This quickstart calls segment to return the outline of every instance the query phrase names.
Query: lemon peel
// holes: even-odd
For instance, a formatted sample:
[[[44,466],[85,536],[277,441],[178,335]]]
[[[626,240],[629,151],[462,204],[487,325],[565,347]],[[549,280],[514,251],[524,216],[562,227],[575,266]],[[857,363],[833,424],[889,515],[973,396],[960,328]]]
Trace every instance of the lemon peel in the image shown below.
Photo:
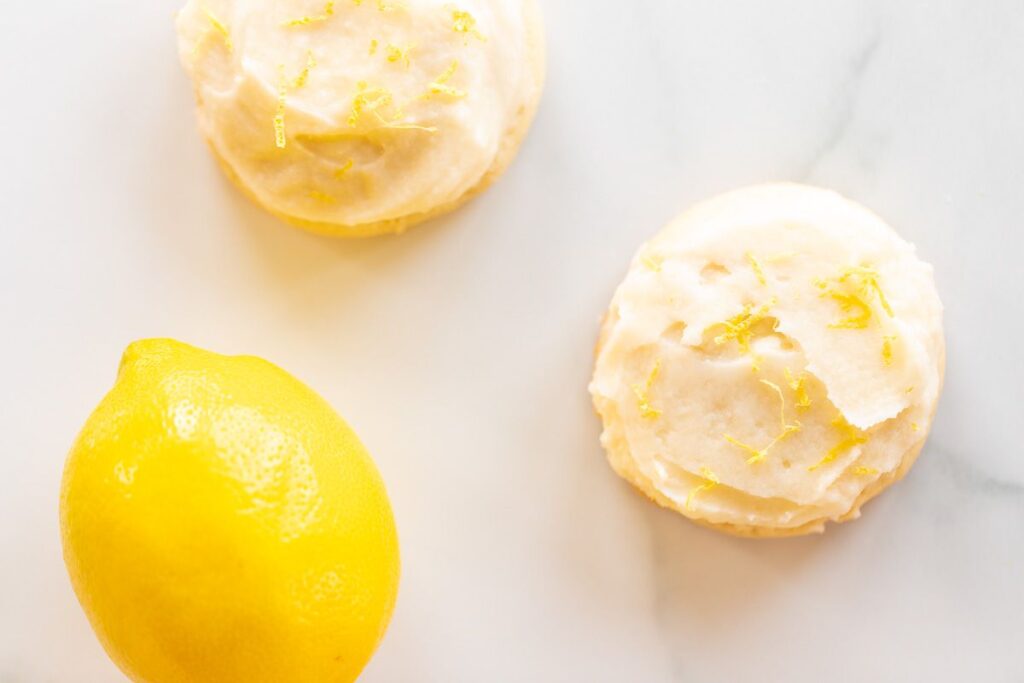
[[[339,180],[343,179],[347,174],[354,166],[354,160],[348,159],[341,167],[334,171],[334,177]]]
[[[328,0],[321,14],[317,15],[304,16],[293,20],[286,21],[283,25],[287,27],[291,27],[308,26],[312,24],[325,22],[335,15],[335,0]]]
[[[848,281],[857,281],[858,289],[862,296],[866,297],[872,292],[876,295],[883,309],[890,317],[894,317],[894,313],[879,282],[880,274],[876,269],[869,266],[855,266],[846,269],[840,277],[839,282],[844,283]]]
[[[280,149],[285,149],[287,142],[285,128],[285,110],[288,87],[287,81],[284,72],[284,64],[278,65],[279,73],[279,82],[276,113],[273,119],[273,124],[275,135],[275,145]]]
[[[827,294],[840,305],[841,310],[845,313],[852,313],[852,315],[837,322],[831,323],[829,327],[835,329],[864,329],[869,326],[872,315],[871,306],[859,296],[855,294],[849,294],[837,291],[832,291]]]
[[[759,381],[776,393],[780,401],[780,432],[768,445],[760,450],[727,434],[723,434],[723,438],[732,444],[752,454],[747,460],[747,464],[755,464],[764,460],[774,446],[790,435],[800,430],[802,426],[798,421],[788,425],[785,414],[785,398],[780,386],[766,379],[762,379]]]
[[[451,13],[452,17],[452,27],[455,32],[474,37],[485,43],[487,38],[480,33],[477,28],[477,21],[470,12],[459,9],[452,9]]]
[[[806,385],[806,373],[801,372],[798,376],[794,376],[791,370],[787,367],[785,371],[786,382],[790,389],[795,393],[796,399],[795,405],[800,409],[805,410],[811,407],[811,400],[807,392]]]
[[[661,272],[663,263],[661,259],[657,257],[648,255],[643,255],[640,260],[643,266],[649,271],[657,273]]]
[[[878,271],[873,267],[862,265],[848,267],[844,269],[831,285],[825,280],[816,280],[814,284],[823,290],[822,296],[829,296],[839,304],[842,311],[852,315],[828,326],[835,329],[864,329],[869,326],[873,315],[872,300],[877,298],[880,306],[892,318],[894,313],[882,288]]]
[[[369,48],[368,54],[372,56],[377,52],[378,47],[379,43],[377,39],[372,39],[370,43]]]
[[[213,30],[221,36],[225,47],[230,54],[234,48],[233,43],[228,26],[209,9],[205,6],[201,7],[208,20]]]
[[[447,69],[433,81],[428,85],[428,91],[424,97],[429,97],[436,94],[442,94],[450,96],[454,98],[461,98],[466,97],[467,93],[448,84],[449,80],[453,77],[460,65],[458,60],[453,60]]]
[[[859,466],[852,470],[853,474],[861,476],[869,476],[877,474],[880,471],[875,468],[863,466]]]
[[[756,276],[759,282],[763,286],[767,286],[767,280],[762,265],[754,255],[750,252],[746,252],[745,256]]]
[[[337,200],[332,196],[328,194],[318,190],[313,189],[309,191],[308,195],[310,198],[323,203],[330,204],[336,203]]]
[[[841,435],[841,440],[829,450],[822,460],[808,468],[808,471],[813,471],[828,463],[835,461],[838,457],[857,445],[863,444],[867,442],[867,438],[859,429],[848,423],[842,414],[839,412],[832,422],[832,426],[839,430]]]
[[[758,323],[767,318],[772,307],[777,303],[777,299],[773,297],[769,302],[755,310],[750,304],[744,304],[743,310],[738,314],[727,320],[716,324],[726,327],[725,332],[716,336],[714,340],[716,345],[722,345],[731,340],[736,342],[742,355],[751,355],[752,363],[752,371],[757,372],[760,368],[760,358],[752,352],[750,344],[753,338],[753,327]]]
[[[700,474],[703,480],[701,484],[692,489],[687,496],[685,506],[687,510],[692,509],[692,503],[695,497],[700,494],[711,490],[722,483],[712,470],[706,466],[700,467]]]
[[[894,363],[893,352],[893,342],[897,339],[897,335],[887,335],[883,337],[882,352],[881,353],[884,366],[890,366]]]
[[[653,408],[650,402],[650,391],[654,383],[657,379],[661,370],[661,361],[659,358],[655,363],[651,371],[648,376],[644,385],[634,385],[632,388],[633,392],[636,397],[641,416],[646,419],[656,419],[662,415],[660,410]]]
[[[357,127],[363,115],[367,113],[373,113],[393,103],[393,96],[387,88],[380,86],[370,86],[364,81],[359,81],[357,85],[357,92],[353,99],[351,112],[348,118],[348,122],[351,127]]]
[[[415,48],[416,44],[410,44],[404,47],[394,44],[388,44],[386,47],[386,58],[388,62],[393,63],[402,62],[407,69],[410,65],[410,61],[409,52]]]
[[[298,89],[306,85],[310,72],[317,64],[311,49],[307,54],[306,64],[302,70],[290,84],[285,74],[285,68],[283,64],[278,64],[279,80],[276,111],[273,120],[273,126],[275,134],[275,146],[283,150],[287,145],[287,139],[285,125],[285,113],[287,97],[290,90]]]

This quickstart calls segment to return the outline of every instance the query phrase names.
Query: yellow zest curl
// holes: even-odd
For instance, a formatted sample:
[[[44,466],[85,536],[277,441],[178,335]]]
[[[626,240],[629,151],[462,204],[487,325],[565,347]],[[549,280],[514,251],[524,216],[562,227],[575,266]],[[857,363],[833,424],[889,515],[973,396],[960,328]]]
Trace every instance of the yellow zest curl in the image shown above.
[[[335,0],[329,0],[324,7],[322,14],[313,16],[306,16],[284,22],[285,27],[307,26],[311,24],[328,21],[334,14]]]
[[[311,190],[308,194],[309,197],[320,202],[330,204],[336,203],[336,199],[332,196],[323,192],[316,190]]]
[[[369,55],[373,56],[376,52],[379,44],[377,39],[372,39],[370,43],[369,50]]]
[[[872,316],[870,305],[856,294],[847,294],[837,291],[833,291],[828,293],[831,298],[839,303],[841,309],[845,314],[854,311],[852,315],[838,322],[830,324],[829,327],[835,329],[863,329],[868,327]]]
[[[483,42],[487,40],[476,28],[477,23],[475,18],[469,12],[457,9],[452,9],[452,27],[455,32],[475,37]]]
[[[863,296],[867,296],[873,292],[878,298],[881,305],[890,318],[894,316],[893,310],[889,304],[879,282],[880,275],[876,269],[866,266],[857,266],[846,269],[839,279],[839,282],[844,283],[848,281],[854,281],[858,288],[859,293]]]
[[[893,363],[893,342],[897,339],[897,335],[887,335],[883,337],[883,343],[881,355],[885,366],[891,366]]]
[[[661,411],[653,408],[650,402],[650,391],[660,372],[661,368],[661,362],[659,359],[654,365],[644,385],[634,385],[632,388],[637,400],[639,409],[642,417],[646,419],[656,419],[662,415]]]
[[[796,405],[798,409],[807,410],[811,405],[811,401],[806,388],[806,376],[804,372],[795,378],[788,366],[785,370],[786,381],[789,388],[796,394]]]
[[[285,130],[285,112],[286,100],[288,89],[288,84],[284,74],[284,64],[279,65],[279,83],[277,105],[276,113],[273,119],[273,125],[275,133],[275,141],[276,147],[282,149],[286,147],[287,142]]]
[[[430,83],[428,92],[424,97],[429,97],[436,94],[442,94],[457,98],[462,98],[466,96],[466,92],[448,85],[448,81],[453,77],[459,66],[458,60],[454,60],[445,71],[432,82]]]
[[[386,46],[387,61],[393,63],[402,62],[407,69],[410,65],[410,61],[409,52],[415,48],[414,44],[403,47],[394,44],[390,44]]]
[[[648,255],[641,256],[640,260],[643,266],[648,270],[657,273],[662,271],[662,262],[660,258]]]
[[[202,9],[214,31],[221,35],[225,47],[229,52],[233,52],[233,43],[227,25],[221,20],[210,10],[203,5]]]
[[[916,432],[920,430],[920,426],[916,422],[912,422],[911,425],[912,430]]]
[[[867,437],[859,430],[848,423],[843,415],[839,412],[831,424],[841,432],[841,440],[816,464],[809,467],[808,470],[813,471],[826,464],[835,461],[838,457],[857,445],[866,443]]]
[[[816,280],[814,284],[822,290],[822,296],[829,296],[838,303],[844,313],[853,313],[846,318],[830,325],[832,329],[866,329],[870,324],[873,313],[871,300],[876,297],[884,311],[892,318],[893,312],[879,282],[879,274],[877,270],[868,266],[853,266],[845,269],[832,285],[823,280]]]
[[[718,346],[732,340],[736,341],[741,353],[752,356],[752,370],[756,372],[759,370],[759,358],[751,352],[750,344],[753,338],[753,327],[758,323],[768,317],[768,313],[777,300],[773,298],[768,304],[763,305],[755,311],[750,304],[745,304],[742,312],[720,324],[726,328],[724,332],[713,339]]]
[[[792,424],[787,423],[785,415],[785,399],[781,388],[776,384],[763,378],[760,382],[774,391],[780,399],[780,432],[768,445],[761,449],[756,448],[742,442],[727,434],[723,434],[723,438],[732,444],[752,454],[747,460],[747,464],[753,464],[763,461],[774,446],[791,434],[801,430],[801,425],[797,420]]]
[[[767,285],[766,277],[762,266],[755,256],[751,252],[747,252],[745,255],[760,284],[763,286]]]
[[[383,87],[371,87],[365,82],[360,81],[357,85],[357,92],[353,99],[352,107],[348,122],[351,127],[356,127],[364,114],[374,112],[393,103],[393,98],[389,90]]]
[[[859,466],[852,469],[853,474],[861,476],[869,476],[878,474],[879,471],[875,468],[863,466]]]
[[[354,160],[350,159],[345,162],[345,164],[334,172],[334,177],[339,180],[343,179],[348,172],[353,168],[354,164]]]
[[[306,85],[309,75],[311,69],[315,68],[317,64],[314,56],[311,50],[307,52],[307,61],[305,66],[292,83],[292,89],[298,89]]]
[[[702,466],[700,472],[703,482],[691,490],[687,497],[685,505],[686,509],[692,509],[692,503],[695,497],[703,492],[710,491],[721,483],[717,476],[706,466]]]
[[[275,143],[277,147],[282,149],[286,147],[287,141],[285,126],[285,117],[286,101],[289,90],[301,88],[307,83],[310,70],[316,66],[316,61],[311,50],[307,52],[307,62],[305,66],[291,84],[286,77],[283,64],[278,64],[279,76],[279,83],[276,113],[273,119],[273,125],[275,133]]]

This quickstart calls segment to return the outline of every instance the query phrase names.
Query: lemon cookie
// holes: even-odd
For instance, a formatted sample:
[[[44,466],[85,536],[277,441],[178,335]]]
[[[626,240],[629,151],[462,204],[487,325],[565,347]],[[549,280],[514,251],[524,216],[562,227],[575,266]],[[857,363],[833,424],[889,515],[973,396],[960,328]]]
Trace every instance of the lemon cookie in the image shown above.
[[[942,311],[930,266],[918,259],[914,249],[873,213],[833,192],[794,184],[773,184],[743,189],[712,198],[690,209],[640,249],[612,301],[601,332],[590,391],[604,426],[602,441],[614,470],[658,503],[722,531],[751,536],[783,536],[823,531],[826,522],[857,518],[862,504],[905,475],[924,444],[941,390],[944,366]]]
[[[393,232],[453,209],[490,184],[511,162],[530,124],[541,93],[544,57],[540,16],[535,0],[288,0],[189,0],[177,18],[181,60],[194,83],[200,128],[225,171],[252,200],[288,222],[313,231],[343,236],[362,236]]]

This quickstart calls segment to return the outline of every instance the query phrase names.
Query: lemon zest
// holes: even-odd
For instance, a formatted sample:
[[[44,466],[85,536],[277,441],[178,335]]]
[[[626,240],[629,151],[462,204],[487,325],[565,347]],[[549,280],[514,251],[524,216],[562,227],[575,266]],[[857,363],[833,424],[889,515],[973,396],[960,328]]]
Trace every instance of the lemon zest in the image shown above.
[[[307,83],[310,71],[318,65],[311,50],[307,52],[307,60],[306,64],[302,70],[292,83],[292,89],[298,89],[303,87]]]
[[[762,286],[766,286],[767,282],[763,267],[756,257],[750,252],[746,252],[746,257],[759,282]]]
[[[761,378],[760,382],[774,391],[780,400],[780,432],[768,445],[760,450],[724,433],[722,437],[732,444],[752,454],[747,460],[747,464],[753,464],[763,461],[775,445],[790,435],[800,430],[802,426],[797,420],[792,424],[787,423],[785,412],[785,398],[781,388],[776,383]]]
[[[354,160],[348,159],[343,165],[334,172],[334,177],[339,180],[343,179],[348,172],[353,168],[354,164]]]
[[[286,21],[283,25],[287,27],[307,26],[316,23],[326,22],[335,14],[335,0],[328,0],[321,15],[304,16],[293,20]]]
[[[657,273],[662,271],[662,260],[656,257],[648,255],[643,255],[640,260],[643,266],[649,271]]]
[[[912,422],[911,425],[912,430],[916,432],[920,430],[920,426],[916,422]]]
[[[308,196],[313,199],[323,203],[333,204],[337,201],[334,197],[321,191],[313,189],[309,191]]]
[[[636,397],[641,416],[646,419],[656,419],[662,415],[661,411],[653,407],[650,402],[650,392],[653,385],[660,373],[661,369],[661,361],[659,358],[655,363],[644,385],[634,385],[632,389]]]
[[[863,466],[859,466],[852,469],[853,474],[863,476],[868,476],[878,474],[879,471],[875,468]]]
[[[840,431],[841,436],[841,440],[827,452],[827,454],[816,464],[809,467],[807,471],[813,471],[824,465],[834,461],[841,455],[855,446],[866,443],[867,437],[859,430],[855,427],[849,424],[841,413],[836,415],[831,424]]]
[[[752,369],[756,373],[760,368],[760,358],[752,352],[750,344],[753,338],[752,328],[758,323],[768,317],[768,312],[778,301],[773,297],[769,302],[755,310],[750,304],[744,304],[743,311],[735,316],[718,324],[726,328],[725,332],[716,336],[714,340],[716,345],[721,345],[731,340],[735,340],[742,355],[751,355]]]
[[[225,23],[220,19],[206,6],[202,6],[202,9],[214,31],[215,31],[222,37],[224,45],[228,52],[233,52],[233,42],[231,38],[229,29]]]
[[[378,47],[379,43],[377,39],[372,39],[370,43],[368,54],[372,56],[377,52]]]
[[[881,353],[884,366],[891,366],[893,363],[893,342],[897,339],[897,335],[887,335],[883,337],[882,353]]]
[[[847,317],[828,326],[834,329],[864,329],[869,327],[873,313],[871,302],[876,297],[882,309],[892,318],[894,314],[879,281],[880,277],[877,270],[868,265],[846,267],[832,285],[823,279],[816,279],[813,284],[822,290],[822,296],[828,296],[837,302],[844,313],[852,313]]]
[[[880,285],[879,280],[880,276],[877,270],[868,266],[856,266],[845,269],[838,282],[844,283],[851,280],[857,280],[858,290],[863,296],[867,296],[872,292],[877,296],[881,305],[889,317],[894,317],[893,311]]]
[[[393,96],[387,88],[377,86],[371,87],[364,81],[359,81],[357,85],[357,92],[353,99],[352,107],[348,122],[351,127],[357,126],[363,114],[377,112],[380,108],[385,107],[393,103]]]
[[[807,410],[811,405],[811,401],[806,388],[806,374],[801,372],[799,376],[794,376],[788,366],[785,370],[786,381],[788,386],[796,395],[796,405],[798,409]]]
[[[456,98],[464,98],[467,94],[465,91],[455,88],[447,83],[453,77],[459,66],[459,60],[453,60],[449,67],[429,85],[428,91],[423,97],[429,97],[436,94],[444,94]]]
[[[700,494],[711,490],[721,483],[718,477],[706,466],[700,467],[700,474],[703,480],[701,484],[693,488],[689,493],[686,500],[685,506],[687,510],[692,509],[692,503],[695,497]]]
[[[415,44],[410,44],[404,47],[393,44],[386,45],[387,61],[393,63],[400,62],[404,64],[407,69],[410,65],[410,61],[409,52],[415,48]]]
[[[310,70],[317,65],[315,58],[311,50],[307,52],[307,61],[305,66],[290,84],[285,74],[285,68],[283,64],[278,64],[279,81],[276,112],[273,121],[276,147],[282,149],[286,147],[287,141],[285,123],[285,113],[287,97],[290,90],[298,89],[306,85]]]
[[[467,11],[456,9],[452,9],[452,27],[455,32],[475,37],[485,43],[487,38],[480,33],[477,29],[477,23],[475,17]]]
[[[872,314],[870,305],[859,296],[855,294],[848,294],[836,291],[827,292],[831,298],[839,303],[841,310],[845,313],[855,311],[852,315],[835,323],[831,323],[829,327],[835,329],[863,329],[868,327]]]
[[[286,147],[287,143],[285,128],[285,110],[288,85],[284,72],[284,65],[279,63],[279,82],[276,113],[273,119],[273,125],[275,133],[275,141],[276,147],[282,149]]]

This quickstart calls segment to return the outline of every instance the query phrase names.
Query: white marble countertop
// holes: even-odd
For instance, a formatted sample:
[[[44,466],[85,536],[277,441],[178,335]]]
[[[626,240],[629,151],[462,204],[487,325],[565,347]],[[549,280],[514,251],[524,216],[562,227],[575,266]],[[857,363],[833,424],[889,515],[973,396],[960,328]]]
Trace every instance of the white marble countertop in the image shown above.
[[[345,244],[292,231],[251,206],[223,180],[196,133],[189,85],[176,60],[172,18],[178,0],[56,0],[7,6],[0,21],[5,163],[0,171],[0,308],[3,387],[0,398],[0,679],[4,683],[123,681],[98,646],[71,592],[60,557],[57,521],[58,482],[65,452],[87,415],[111,384],[120,352],[130,339],[164,334],[220,351],[262,354],[311,383],[349,419],[373,452],[388,483],[400,529],[405,574],[393,626],[362,680],[373,682],[1023,681],[1024,666],[1024,460],[1022,445],[1024,294],[1024,4],[1019,0],[544,0],[549,30],[549,82],[538,120],[520,158],[503,181],[462,211],[403,237]],[[774,542],[738,540],[703,530],[640,499],[606,467],[586,392],[597,322],[635,247],[693,200],[745,184],[784,178],[832,187],[880,212],[934,264],[946,311],[948,381],[932,438],[909,478],[866,507],[863,519],[820,536]]]

